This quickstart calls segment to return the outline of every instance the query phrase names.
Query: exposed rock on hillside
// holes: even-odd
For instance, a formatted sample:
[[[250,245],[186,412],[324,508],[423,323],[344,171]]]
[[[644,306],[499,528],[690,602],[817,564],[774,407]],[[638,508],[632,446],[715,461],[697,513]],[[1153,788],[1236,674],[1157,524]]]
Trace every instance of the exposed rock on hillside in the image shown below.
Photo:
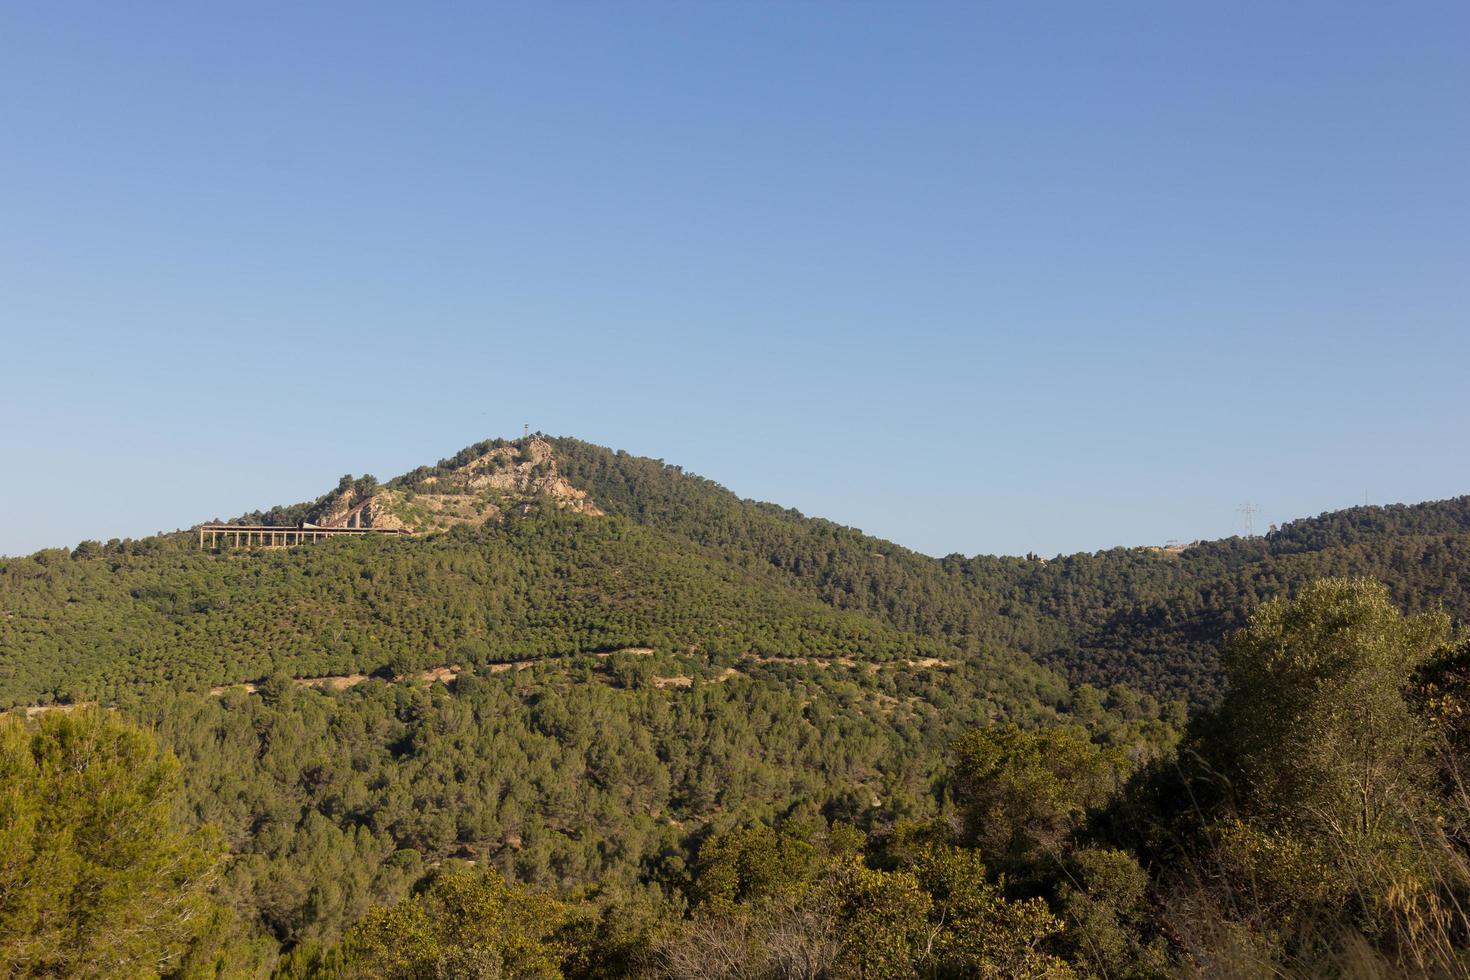
[[[374,494],[357,509],[361,526],[391,530],[415,530],[399,514],[400,509],[394,503],[401,503],[402,495],[393,491],[381,490]]]
[[[440,530],[459,524],[479,524],[498,519],[509,509],[528,512],[539,505],[548,505],[597,517],[605,514],[588,495],[561,476],[551,444],[538,437],[527,442],[494,447],[464,464],[441,469],[411,482],[395,481],[393,487],[377,487],[364,497],[353,486],[344,486],[320,502],[308,515],[309,522],[325,527],[354,526],[422,532]]]
[[[466,487],[473,489],[493,489],[521,495],[551,498],[559,508],[599,516],[603,513],[582,489],[577,488],[560,475],[551,445],[543,439],[534,438],[524,448],[513,445],[492,449],[461,468]]]
[[[337,490],[311,511],[308,522],[324,527],[346,526],[348,517],[356,503],[355,491],[351,488]]]

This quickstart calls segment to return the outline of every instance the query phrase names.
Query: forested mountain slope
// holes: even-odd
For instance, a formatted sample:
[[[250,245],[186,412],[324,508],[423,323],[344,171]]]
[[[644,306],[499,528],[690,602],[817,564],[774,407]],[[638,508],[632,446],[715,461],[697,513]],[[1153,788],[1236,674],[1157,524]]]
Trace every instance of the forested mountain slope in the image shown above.
[[[645,645],[727,658],[749,651],[883,658],[934,655],[1026,672],[1025,657],[1102,688],[1121,683],[1166,699],[1210,703],[1218,692],[1217,641],[1263,601],[1326,575],[1367,575],[1385,583],[1395,601],[1411,612],[1442,605],[1458,624],[1470,620],[1470,497],[1408,506],[1362,507],[1293,522],[1263,537],[1198,543],[1179,555],[1136,547],[1042,559],[985,556],[932,558],[839,524],[745,499],[679,468],[574,440],[534,438],[513,443],[491,439],[384,484],[351,477],[316,502],[245,514],[241,522],[289,523],[371,505],[392,527],[414,522],[450,529],[403,541],[328,542],[294,553],[202,555],[183,536],[97,544],[0,562],[0,704],[115,697],[124,690],[169,683],[186,690],[256,679],[278,670],[295,676],[416,669]]]
[[[705,664],[734,665],[744,657],[859,657],[866,663],[957,658],[955,647],[855,612],[837,610],[782,586],[772,568],[726,562],[717,553],[618,517],[598,518],[548,509],[482,527],[465,527],[430,537],[336,539],[288,550],[200,552],[185,535],[103,547],[90,558],[50,551],[0,564],[0,705],[99,699],[110,703],[151,689],[202,690],[282,673],[297,677],[360,672],[400,675],[444,664],[471,668],[506,661],[647,647],[663,654],[697,655]],[[985,659],[997,672],[1015,675],[1021,688],[1056,683],[1022,658],[998,649]]]
[[[1121,682],[1164,697],[1208,703],[1219,691],[1218,639],[1238,627],[1259,603],[1324,576],[1362,575],[1384,581],[1395,601],[1411,612],[1442,605],[1459,625],[1470,621],[1470,496],[1429,503],[1356,508],[1292,522],[1264,537],[1202,542],[1175,556],[1153,548],[1122,548],[1044,560],[987,556],[930,558],[839,525],[768,504],[740,499],[718,485],[657,462],[562,438],[554,443],[565,474],[609,510],[781,571],[791,583],[834,607],[862,611],[907,631],[973,648],[990,644],[1022,650],[1078,681],[1103,686]]]
[[[190,533],[80,546],[0,561],[0,708],[103,702],[155,733],[182,760],[180,795],[189,827],[215,827],[230,858],[210,893],[230,911],[219,960],[271,965],[282,952],[335,943],[353,924],[463,861],[609,908],[651,896],[663,917],[681,915],[680,895],[700,895],[698,861],[711,841],[741,825],[847,822],[881,834],[904,820],[954,822],[953,747],[964,731],[1013,724],[1030,733],[1064,727],[1074,735],[1039,743],[1065,769],[1074,752],[1101,753],[1113,775],[1168,753],[1184,727],[1181,705],[1154,696],[1214,699],[1218,641],[1264,599],[1324,575],[1371,574],[1411,611],[1439,604],[1465,622],[1470,501],[1356,510],[1297,522],[1265,538],[1202,543],[1175,557],[1140,548],[1042,559],[928,557],[836,524],[750,501],[673,467],[563,438],[522,443],[487,442],[387,483],[348,478],[318,501],[246,515],[239,522],[282,525],[379,504],[384,516],[443,528],[413,536],[337,538],[288,549],[202,551]]]

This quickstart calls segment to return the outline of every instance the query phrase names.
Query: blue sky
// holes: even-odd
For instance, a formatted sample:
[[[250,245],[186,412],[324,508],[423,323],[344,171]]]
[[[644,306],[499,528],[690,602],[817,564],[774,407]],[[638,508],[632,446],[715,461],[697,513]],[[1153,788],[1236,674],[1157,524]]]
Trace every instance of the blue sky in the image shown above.
[[[1258,525],[1358,503],[1419,500],[1470,493],[1470,57],[1470,4],[1454,3],[1009,4],[814,3],[340,4],[5,4],[0,25],[0,553],[146,533],[316,496],[347,472],[390,476],[523,424],[677,462],[739,492],[838,520],[931,553],[1058,553],[1238,533],[1242,502],[1259,504]]]

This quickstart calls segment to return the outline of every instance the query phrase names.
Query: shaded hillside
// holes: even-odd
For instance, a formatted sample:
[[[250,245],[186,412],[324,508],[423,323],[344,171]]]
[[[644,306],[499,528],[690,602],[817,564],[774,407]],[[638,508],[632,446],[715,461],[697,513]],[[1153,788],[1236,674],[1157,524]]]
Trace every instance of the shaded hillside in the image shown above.
[[[1262,600],[1325,574],[1365,573],[1386,581],[1399,604],[1415,611],[1442,602],[1462,622],[1466,616],[1466,501],[1311,518],[1266,538],[1203,543],[1176,557],[1134,548],[1052,559],[928,557],[830,522],[747,500],[676,468],[567,439],[540,444],[485,443],[393,481],[349,480],[316,502],[250,516],[271,524],[346,513],[371,501],[495,493],[478,518],[412,537],[338,538],[288,549],[206,552],[187,534],[52,550],[0,562],[0,706],[102,700],[155,731],[183,760],[182,802],[190,824],[218,827],[231,855],[215,893],[237,915],[234,933],[219,937],[231,961],[333,943],[372,907],[392,904],[461,859],[545,888],[675,896],[698,880],[705,844],[744,824],[852,822],[880,835],[910,819],[954,825],[953,747],[965,730],[1013,723],[1028,732],[1070,726],[1059,746],[1137,765],[1170,752],[1183,726],[1182,707],[1133,690],[1212,699],[1219,637]],[[1050,666],[1110,690],[1069,684]]]
[[[1043,559],[957,555],[934,559],[826,520],[745,499],[680,468],[573,440],[537,437],[517,442],[490,440],[388,482],[348,478],[318,501],[245,515],[250,523],[339,522],[355,512],[386,526],[448,530],[398,542],[333,542],[290,554],[204,556],[173,537],[83,547],[0,562],[0,704],[104,695],[142,686],[204,687],[259,678],[274,670],[299,675],[383,671],[650,645],[728,658],[752,650],[797,656],[942,657],[1026,671],[1025,657],[1102,688],[1121,683],[1164,698],[1209,703],[1218,692],[1217,643],[1262,601],[1325,575],[1367,575],[1386,583],[1394,600],[1410,611],[1442,604],[1458,624],[1470,620],[1470,498],[1409,506],[1363,507],[1293,522],[1265,537],[1199,543],[1178,556],[1140,547]]]
[[[651,527],[553,511],[425,538],[336,540],[285,551],[203,553],[184,536],[101,548],[90,557],[57,551],[0,563],[0,705],[59,699],[114,699],[127,692],[161,685],[195,689],[260,678],[277,671],[299,676],[387,670],[394,673],[452,662],[470,666],[504,660],[643,646],[728,659],[747,653],[822,657],[855,656],[870,661],[953,655],[954,647],[855,613],[838,611],[783,588],[770,569],[743,567]],[[1035,672],[1019,659],[996,656],[1016,670]]]
[[[1385,582],[1396,602],[1414,612],[1442,603],[1458,625],[1470,622],[1470,497],[1421,504],[1355,508],[1291,522],[1264,538],[1233,538],[1197,544],[1178,556],[1147,548],[1117,549],[1045,560],[982,556],[933,559],[851,529],[769,504],[740,499],[719,485],[658,461],[629,456],[564,438],[555,442],[566,475],[609,509],[752,562],[774,566],[795,586],[834,607],[865,612],[904,630],[974,648],[993,644],[1023,651],[1079,680],[1101,686],[1124,683],[1166,698],[1211,702],[1219,690],[1217,643],[1261,602],[1327,575],[1367,575]]]

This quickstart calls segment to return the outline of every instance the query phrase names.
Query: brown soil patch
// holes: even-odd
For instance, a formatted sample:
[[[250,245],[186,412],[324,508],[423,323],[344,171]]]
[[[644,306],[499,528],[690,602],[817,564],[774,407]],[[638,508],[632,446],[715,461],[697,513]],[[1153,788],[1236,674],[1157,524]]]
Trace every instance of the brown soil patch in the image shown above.
[[[535,659],[495,663],[488,666],[488,671],[493,674],[509,671],[513,669],[518,670],[523,670],[528,668],[539,662],[539,658]]]
[[[24,710],[26,719],[30,720],[42,715],[53,712],[68,713],[82,708],[95,707],[98,702],[94,701],[86,701],[64,704],[56,704],[37,706],[26,706]]]
[[[862,663],[850,657],[823,658],[800,656],[765,656],[747,653],[745,658],[767,663],[809,664],[824,669],[834,664],[849,668],[864,666],[870,671],[875,672],[881,669],[895,669],[901,667],[920,669],[930,669],[938,667],[953,667],[955,662],[935,657],[929,657],[899,662],[881,662],[877,661]]]
[[[660,689],[675,688],[691,688],[693,683],[693,678],[685,675],[677,675],[669,677],[662,677],[656,676],[652,678],[654,685]],[[732,667],[726,667],[715,677],[707,679],[706,683],[722,683],[740,675],[740,671]]]
[[[335,675],[294,679],[295,683],[300,686],[323,690],[342,691],[368,680],[368,675],[358,673],[348,675]]]
[[[457,678],[462,669],[459,665],[449,665],[432,668],[419,674],[417,679],[431,683],[440,682],[448,684]]]

